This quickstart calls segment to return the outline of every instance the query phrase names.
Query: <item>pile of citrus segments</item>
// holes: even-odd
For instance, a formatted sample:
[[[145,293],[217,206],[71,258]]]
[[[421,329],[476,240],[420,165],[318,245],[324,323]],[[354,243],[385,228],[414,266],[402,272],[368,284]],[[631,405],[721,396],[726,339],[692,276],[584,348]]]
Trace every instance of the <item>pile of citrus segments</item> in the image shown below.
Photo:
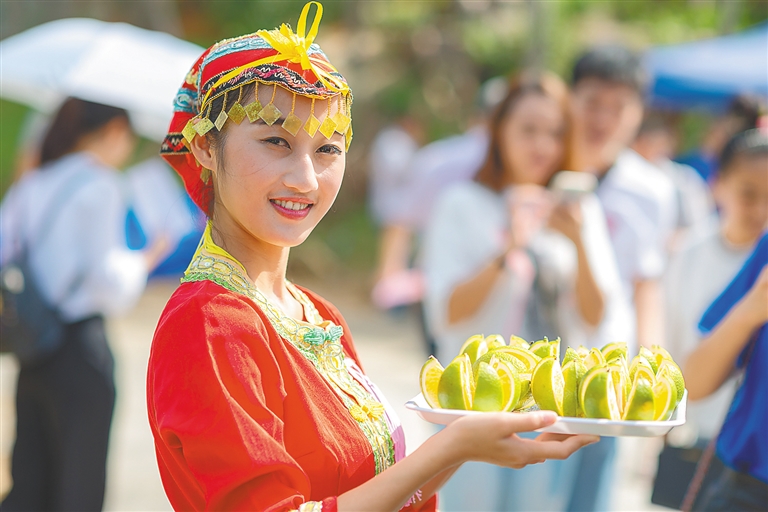
[[[490,412],[509,411],[551,410],[561,416],[616,420],[667,421],[684,395],[685,385],[682,373],[668,352],[659,346],[641,347],[638,354],[628,361],[627,344],[622,342],[609,343],[601,349],[567,348],[560,362],[560,339],[552,340],[545,339],[530,343],[513,335],[508,343],[499,335],[473,335],[463,344],[459,355],[444,368],[432,355],[423,366],[420,375],[421,392],[428,405],[434,409],[454,409]]]

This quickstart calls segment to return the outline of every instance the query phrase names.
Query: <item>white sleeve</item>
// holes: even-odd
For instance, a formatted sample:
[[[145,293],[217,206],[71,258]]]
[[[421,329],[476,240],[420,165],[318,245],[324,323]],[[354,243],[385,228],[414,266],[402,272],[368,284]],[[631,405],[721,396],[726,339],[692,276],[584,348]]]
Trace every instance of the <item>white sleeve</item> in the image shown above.
[[[80,249],[85,256],[88,270],[81,287],[72,299],[71,306],[75,309],[87,310],[92,309],[108,315],[119,314],[133,306],[145,288],[148,274],[148,270],[143,253],[127,249],[125,238],[125,221],[126,209],[116,176],[115,179],[103,179],[83,190],[77,198],[74,215],[84,223],[79,231]]]
[[[591,333],[591,345],[599,347],[608,342],[622,340],[630,342],[634,337],[631,316],[631,310],[625,294],[619,272],[615,253],[609,236],[604,213],[600,203],[596,196],[586,196],[582,202],[583,225],[582,234],[585,252],[591,272],[603,296],[605,305],[603,318],[597,328],[588,328],[582,319],[584,330]]]
[[[501,233],[494,233],[498,228],[494,219],[489,219],[487,214],[487,200],[483,206],[483,197],[473,201],[465,186],[460,186],[447,190],[437,202],[424,237],[422,263],[426,279],[425,307],[428,321],[434,333],[438,335],[446,331],[448,324],[447,318],[448,304],[452,293],[456,286],[473,275],[494,257],[501,253],[502,243]]]

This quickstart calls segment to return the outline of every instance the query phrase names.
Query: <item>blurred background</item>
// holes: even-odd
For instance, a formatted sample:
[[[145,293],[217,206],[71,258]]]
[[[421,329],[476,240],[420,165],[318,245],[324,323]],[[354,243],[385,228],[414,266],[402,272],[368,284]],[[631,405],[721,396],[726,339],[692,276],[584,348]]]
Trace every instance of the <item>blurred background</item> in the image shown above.
[[[477,123],[478,115],[506,93],[494,91],[494,78],[509,76],[524,69],[551,70],[568,81],[575,58],[590,46],[617,42],[641,53],[652,80],[645,101],[673,132],[675,156],[698,148],[710,128],[738,93],[768,94],[766,31],[768,2],[743,0],[521,1],[471,0],[441,1],[327,1],[318,43],[349,82],[354,94],[354,140],[347,158],[347,175],[334,208],[305,243],[293,250],[288,277],[326,296],[344,312],[371,376],[398,407],[412,451],[433,430],[401,405],[418,392],[417,374],[428,352],[419,308],[408,305],[417,301],[370,297],[381,271],[379,226],[371,207],[372,149],[381,130],[400,122],[418,146],[465,132]],[[137,307],[125,316],[109,320],[108,328],[116,361],[117,403],[111,439],[105,510],[169,510],[159,482],[144,404],[145,369],[152,333],[165,301],[172,292],[198,238],[203,217],[187,203],[165,266],[158,267]],[[221,39],[288,22],[294,26],[305,0],[191,1],[3,0],[0,4],[0,37],[2,41],[46,22],[68,18],[85,18],[125,23],[174,36],[204,48]],[[34,109],[5,90],[0,92],[0,195],[4,195],[20,172],[27,168],[23,148],[46,121]],[[648,510],[659,441],[623,440],[610,505],[613,510]],[[0,356],[0,416],[0,496],[9,490],[9,458],[14,436],[14,386],[17,363],[6,354]],[[152,206],[133,205],[139,220],[126,220],[127,246],[141,249],[152,229]],[[159,139],[144,136],[128,162],[127,187],[140,192],[142,184],[136,165],[159,153]],[[717,72],[725,57],[742,75]]]

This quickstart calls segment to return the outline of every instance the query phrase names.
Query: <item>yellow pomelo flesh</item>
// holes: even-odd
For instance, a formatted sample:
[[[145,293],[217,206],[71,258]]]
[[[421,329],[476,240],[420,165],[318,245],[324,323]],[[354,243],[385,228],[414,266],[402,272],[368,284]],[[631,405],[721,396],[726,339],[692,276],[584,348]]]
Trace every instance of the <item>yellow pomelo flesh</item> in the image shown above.
[[[506,346],[505,340],[502,336],[497,334],[487,336],[484,340],[488,350],[491,351],[496,349],[502,347]]]
[[[601,352],[603,355],[605,360],[609,361],[615,358],[620,355],[623,355],[626,360],[627,354],[627,344],[624,342],[614,342],[607,344],[601,348]]]
[[[640,347],[638,354],[638,356],[645,358],[648,363],[649,363],[653,370],[654,374],[658,371],[658,363],[655,354],[645,347]]]
[[[493,412],[502,411],[506,403],[504,401],[504,391],[502,381],[496,371],[487,363],[484,362],[479,365],[478,370],[476,375],[475,392],[473,399],[472,409],[476,411]]]
[[[622,419],[626,420],[641,421],[652,421],[655,415],[654,402],[653,382],[641,374],[635,379],[627,400]]]
[[[423,364],[420,374],[420,388],[423,396],[428,405],[434,409],[440,407],[438,396],[438,388],[440,380],[444,370],[437,359],[432,356]]]
[[[604,364],[606,361],[599,349],[595,348],[592,348],[584,359],[584,362],[588,370],[593,367]]]
[[[548,357],[541,360],[534,370],[531,380],[531,388],[534,399],[541,409],[554,411],[561,416],[563,415],[563,393],[565,384],[561,368],[556,358],[552,357]]]
[[[540,360],[540,358],[527,350],[517,347],[503,347],[493,351],[497,353],[502,352],[507,353],[519,360],[525,365],[528,373],[531,373]]]
[[[573,360],[581,361],[582,357],[571,347],[567,347],[563,359],[562,364],[564,368],[567,363]]]
[[[674,386],[668,379],[662,377],[657,379],[653,387],[654,401],[654,415],[653,419],[659,421],[664,421],[668,420],[674,410],[676,402],[676,390]]]
[[[647,368],[651,373],[655,375],[655,372],[649,361],[643,356],[638,354],[632,360],[629,367],[629,371],[630,379],[634,381],[636,371],[641,367]]]
[[[671,360],[663,360],[656,375],[667,377],[674,385],[676,392],[676,399],[675,406],[677,406],[682,399],[685,388],[685,384],[682,372],[678,366]]]
[[[539,358],[554,357],[553,348],[552,344],[546,339],[545,339],[534,342],[530,347],[529,351],[539,357]]]
[[[614,420],[620,420],[621,416],[619,408],[616,400],[616,393],[614,387],[614,382],[612,374],[615,370],[605,365],[599,365],[590,369],[585,376],[580,389],[580,396],[585,416],[588,418],[600,418]]]
[[[473,371],[476,372],[481,362],[489,363],[491,359],[495,357],[508,362],[515,367],[518,372],[523,374],[531,372],[527,370],[526,365],[519,359],[512,355],[502,350],[493,350],[481,356],[473,365]]]
[[[474,393],[474,379],[472,373],[472,367],[470,357],[466,354],[461,354],[450,363],[445,369],[440,379],[438,387],[438,397],[439,405],[443,408],[449,409],[472,410],[472,400]]]
[[[579,399],[579,386],[586,373],[586,367],[580,359],[568,361],[563,367],[562,370],[564,380],[563,403],[563,415],[567,417],[583,417],[583,413]]]
[[[651,352],[652,352],[657,355],[660,355],[662,359],[667,359],[665,360],[673,361],[673,359],[670,353],[665,349],[659,345],[652,345],[651,348]]]
[[[526,340],[517,336],[512,335],[510,336],[509,347],[518,347],[527,350],[529,349],[530,345]]]
[[[502,388],[504,392],[503,399],[504,404],[502,410],[513,411],[520,399],[522,386],[521,378],[517,368],[513,364],[506,360],[493,358],[489,365],[495,370],[502,382]]]
[[[461,349],[460,354],[467,354],[470,358],[471,362],[473,363],[481,356],[488,352],[488,347],[483,336],[481,335],[476,335],[469,338],[464,344]]]

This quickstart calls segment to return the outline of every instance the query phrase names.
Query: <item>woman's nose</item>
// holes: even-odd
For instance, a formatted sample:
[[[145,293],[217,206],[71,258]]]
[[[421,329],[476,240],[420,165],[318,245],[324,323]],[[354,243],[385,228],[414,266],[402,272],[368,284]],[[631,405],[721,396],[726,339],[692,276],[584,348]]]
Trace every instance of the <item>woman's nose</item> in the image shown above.
[[[286,186],[298,192],[307,193],[315,190],[318,186],[317,177],[313,160],[311,154],[297,154],[291,163],[291,169],[285,174],[284,182]]]

